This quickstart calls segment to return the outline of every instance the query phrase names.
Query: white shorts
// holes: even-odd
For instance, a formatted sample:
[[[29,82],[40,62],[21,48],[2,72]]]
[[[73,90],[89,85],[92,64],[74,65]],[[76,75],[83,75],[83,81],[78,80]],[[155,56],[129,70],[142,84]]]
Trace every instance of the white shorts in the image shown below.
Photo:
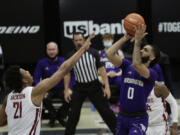
[[[161,124],[163,125],[149,126],[148,127],[148,128],[146,132],[146,135],[169,135],[169,128],[167,124],[165,123]]]

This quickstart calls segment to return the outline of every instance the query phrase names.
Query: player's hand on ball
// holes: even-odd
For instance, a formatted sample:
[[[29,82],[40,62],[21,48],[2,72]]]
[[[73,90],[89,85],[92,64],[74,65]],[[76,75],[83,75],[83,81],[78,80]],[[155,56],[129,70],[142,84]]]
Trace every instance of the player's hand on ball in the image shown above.
[[[135,37],[134,35],[135,41],[141,41],[148,33],[146,31],[146,25],[144,24],[142,24],[135,27],[135,29],[136,33],[135,31]]]

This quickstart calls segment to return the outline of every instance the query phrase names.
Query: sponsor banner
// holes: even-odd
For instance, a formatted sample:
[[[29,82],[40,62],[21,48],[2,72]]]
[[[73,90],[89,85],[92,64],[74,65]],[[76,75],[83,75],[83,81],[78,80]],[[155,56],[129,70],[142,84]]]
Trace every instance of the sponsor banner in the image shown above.
[[[158,32],[161,33],[180,33],[180,21],[178,22],[159,22],[158,27]]]
[[[0,34],[35,34],[39,32],[40,30],[40,26],[36,25],[32,25],[34,26],[0,26]]]
[[[180,6],[180,1],[178,0],[168,1],[158,0],[152,0],[152,21],[153,39],[153,43],[158,45],[162,51],[169,55],[171,57],[169,58],[178,59],[180,58],[180,53],[176,53],[176,52],[180,52],[180,47],[179,42],[180,42],[179,38],[180,32],[180,16],[178,16],[178,14],[180,11],[179,4]],[[159,8],[159,4],[160,6],[163,2],[163,7],[160,11]]]
[[[0,1],[0,16],[1,20],[0,25],[0,43],[2,47],[4,54],[4,62],[7,64],[11,64],[36,63],[39,58],[43,57],[45,52],[44,39],[43,20],[43,0],[20,0],[16,1]]]
[[[135,1],[129,0],[124,1],[116,0],[112,1],[114,2],[109,2],[109,0],[92,0],[87,2],[83,0],[73,1],[75,0],[59,0],[60,10],[60,25],[61,31],[60,44],[61,42],[60,49],[64,56],[74,48],[74,46],[72,42],[72,36],[73,32],[80,32],[84,33],[84,36],[87,36],[92,33],[96,34],[95,40],[94,38],[92,42],[92,47],[93,47],[99,50],[103,48],[101,40],[102,40],[101,36],[106,33],[110,33],[114,35],[116,40],[122,36],[122,35],[125,31],[123,27],[123,19],[127,14],[138,11],[137,10],[137,4],[136,0]]]
[[[95,35],[100,35],[98,34],[102,35],[106,33],[109,33],[114,35],[117,34],[119,35],[125,33],[125,31],[123,27],[123,22],[122,20],[120,24],[119,22],[113,23],[104,23],[100,24],[96,23],[92,20],[86,21],[88,20],[84,20],[82,21],[64,21],[64,36],[65,38],[69,38],[72,39],[73,33],[74,32],[80,32],[84,33],[84,36],[88,36],[90,34],[95,33]]]

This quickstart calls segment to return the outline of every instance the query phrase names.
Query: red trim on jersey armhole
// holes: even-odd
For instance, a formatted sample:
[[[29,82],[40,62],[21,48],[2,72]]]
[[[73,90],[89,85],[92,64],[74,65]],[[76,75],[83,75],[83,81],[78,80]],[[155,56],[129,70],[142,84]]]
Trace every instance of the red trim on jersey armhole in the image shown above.
[[[163,117],[166,124],[166,128],[165,131],[166,129],[165,135],[167,135],[169,129],[168,126],[167,118],[165,114],[163,114]]]
[[[162,98],[161,97],[163,105],[163,106],[166,112],[167,108],[167,104],[166,101]]]
[[[165,122],[167,122],[167,118],[165,114],[163,112],[163,118]]]
[[[167,121],[166,122],[166,130],[165,135],[168,135],[168,131],[169,129]]]
[[[41,114],[40,110],[42,109],[38,108],[37,107],[36,112],[34,123],[30,131],[29,135],[35,135],[37,126],[39,121],[38,118],[39,116],[40,118],[40,112]]]

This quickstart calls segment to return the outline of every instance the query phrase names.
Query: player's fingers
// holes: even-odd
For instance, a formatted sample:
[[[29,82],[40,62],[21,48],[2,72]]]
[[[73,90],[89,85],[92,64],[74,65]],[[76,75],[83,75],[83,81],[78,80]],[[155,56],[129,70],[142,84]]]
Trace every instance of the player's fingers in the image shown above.
[[[94,38],[95,36],[94,32],[93,34],[92,34],[89,36],[90,40]]]
[[[144,23],[142,26],[143,31],[145,32],[147,27]]]
[[[111,92],[109,92],[108,97],[109,100],[111,97]]]
[[[108,98],[106,99],[109,99],[110,95],[108,93],[106,97]]]
[[[69,97],[69,103],[71,100],[71,94]]]
[[[138,26],[133,26],[134,30],[137,31],[138,30]]]
[[[143,37],[144,37],[149,33],[145,32],[147,33],[144,33]]]
[[[89,42],[88,45],[88,47],[93,43]]]
[[[104,97],[106,97],[106,93],[105,92],[103,93]]]
[[[95,34],[93,33],[94,34],[90,34],[86,41],[89,42],[95,37]]]

